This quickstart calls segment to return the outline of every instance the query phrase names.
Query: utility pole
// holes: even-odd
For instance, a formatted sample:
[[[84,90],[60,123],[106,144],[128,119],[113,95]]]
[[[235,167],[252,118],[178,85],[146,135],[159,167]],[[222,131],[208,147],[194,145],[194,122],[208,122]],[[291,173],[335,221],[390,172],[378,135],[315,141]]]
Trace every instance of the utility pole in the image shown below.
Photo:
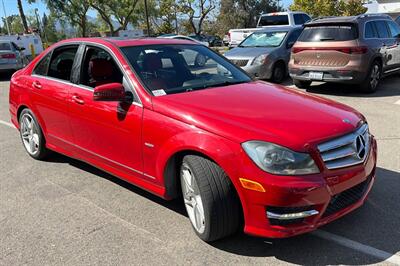
[[[3,9],[5,18],[5,23],[7,28],[8,34],[9,35],[11,35],[9,26],[8,21],[8,20],[5,7],[4,2],[4,0],[2,0]]]
[[[150,37],[150,26],[148,14],[147,0],[144,0],[145,9],[145,13],[147,28],[147,36]]]

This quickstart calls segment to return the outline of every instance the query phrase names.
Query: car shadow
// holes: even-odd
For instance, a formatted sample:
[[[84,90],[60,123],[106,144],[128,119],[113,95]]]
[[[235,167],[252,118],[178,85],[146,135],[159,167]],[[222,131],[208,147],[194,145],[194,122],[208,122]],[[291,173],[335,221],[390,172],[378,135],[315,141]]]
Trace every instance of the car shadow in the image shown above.
[[[384,251],[390,254],[395,254],[400,251],[400,214],[396,212],[400,198],[400,181],[400,173],[378,167],[375,184],[366,203],[360,208],[340,219],[320,228],[320,229]],[[384,259],[357,253],[360,256],[354,256],[354,251],[318,237],[311,233],[306,234],[286,239],[271,239],[249,236],[239,231],[236,235],[208,244],[214,248],[237,255],[251,257],[273,257],[285,262],[304,265],[324,265],[331,264],[362,265],[383,262]],[[56,163],[67,163],[72,166],[103,178],[167,208],[180,215],[187,216],[181,199],[166,201],[125,181],[81,161],[58,154],[54,154],[46,161]]]
[[[3,81],[10,81],[11,77],[13,73],[8,71],[1,71],[0,74],[0,82]]]

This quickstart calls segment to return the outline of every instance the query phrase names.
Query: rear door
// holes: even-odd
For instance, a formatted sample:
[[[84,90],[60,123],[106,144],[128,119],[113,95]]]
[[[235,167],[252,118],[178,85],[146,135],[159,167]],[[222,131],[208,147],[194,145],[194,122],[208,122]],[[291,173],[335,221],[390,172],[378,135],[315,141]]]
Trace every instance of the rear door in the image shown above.
[[[394,58],[396,57],[397,47],[397,41],[391,37],[391,32],[390,34],[389,28],[386,21],[384,20],[379,20],[374,22],[377,30],[381,47],[381,53],[383,57],[383,72],[386,73],[391,71],[395,68],[397,64]]]
[[[55,49],[42,58],[34,69],[31,77],[28,82],[31,89],[31,96],[35,109],[35,113],[40,117],[43,124],[40,126],[45,130],[48,144],[54,145],[63,150],[70,151],[73,139],[69,122],[68,109],[68,101],[69,91],[71,87],[71,69],[77,53],[78,45],[67,45]]]

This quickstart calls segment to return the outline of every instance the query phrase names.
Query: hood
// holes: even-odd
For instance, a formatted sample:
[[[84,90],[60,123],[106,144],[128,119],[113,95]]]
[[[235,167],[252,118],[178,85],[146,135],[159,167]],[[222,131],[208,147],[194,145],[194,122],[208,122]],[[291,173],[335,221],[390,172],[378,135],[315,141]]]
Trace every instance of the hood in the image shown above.
[[[225,53],[224,54],[225,57],[230,58],[253,58],[263,54],[269,54],[278,49],[280,48],[278,47],[237,47],[233,49],[232,49]]]
[[[272,142],[299,151],[307,151],[309,145],[315,146],[319,142],[354,131],[363,118],[361,114],[349,107],[333,101],[296,90],[260,81],[247,83],[169,95],[154,98],[153,105],[154,110],[181,121],[240,143],[251,140],[258,140]]]

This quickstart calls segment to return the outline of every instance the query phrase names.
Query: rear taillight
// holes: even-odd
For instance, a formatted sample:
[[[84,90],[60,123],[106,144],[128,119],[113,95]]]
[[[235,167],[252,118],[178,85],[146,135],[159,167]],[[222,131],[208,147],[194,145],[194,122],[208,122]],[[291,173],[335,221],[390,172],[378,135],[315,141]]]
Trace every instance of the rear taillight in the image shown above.
[[[231,33],[229,32],[227,33],[229,40],[231,40]]]
[[[1,58],[9,59],[13,59],[16,58],[16,55],[12,53],[8,54],[4,54],[0,55]]]
[[[296,54],[297,53],[305,51],[336,51],[348,54],[364,54],[368,52],[368,47],[362,46],[359,46],[355,47],[342,47],[338,48],[334,47],[329,47],[313,48],[293,47],[292,49],[292,53]]]

